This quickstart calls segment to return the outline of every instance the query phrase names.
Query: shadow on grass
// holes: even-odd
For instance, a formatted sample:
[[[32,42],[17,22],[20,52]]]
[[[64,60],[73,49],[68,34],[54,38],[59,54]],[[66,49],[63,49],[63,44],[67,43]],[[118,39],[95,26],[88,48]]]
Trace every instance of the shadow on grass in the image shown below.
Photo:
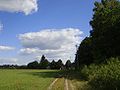
[[[85,81],[86,81],[86,80],[79,71],[71,70],[67,71],[64,72],[64,77],[70,80]]]
[[[74,71],[70,70],[39,70],[41,71],[36,71],[24,72],[21,74],[26,74],[36,76],[40,78],[59,78],[63,77],[68,79],[71,80],[84,81],[86,80],[84,79],[83,78],[80,73],[81,72],[76,71],[72,70]]]
[[[64,72],[59,70],[46,70],[44,71],[45,70],[38,72],[24,72],[24,74],[27,74],[40,77],[41,78],[57,78],[62,76]]]

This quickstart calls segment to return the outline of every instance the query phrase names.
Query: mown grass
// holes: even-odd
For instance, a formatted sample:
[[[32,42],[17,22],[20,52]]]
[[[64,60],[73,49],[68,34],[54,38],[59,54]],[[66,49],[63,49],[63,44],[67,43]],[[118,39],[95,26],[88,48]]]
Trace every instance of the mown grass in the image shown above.
[[[0,90],[47,90],[47,89],[52,82],[58,75],[60,72],[56,70],[10,70],[0,69]]]

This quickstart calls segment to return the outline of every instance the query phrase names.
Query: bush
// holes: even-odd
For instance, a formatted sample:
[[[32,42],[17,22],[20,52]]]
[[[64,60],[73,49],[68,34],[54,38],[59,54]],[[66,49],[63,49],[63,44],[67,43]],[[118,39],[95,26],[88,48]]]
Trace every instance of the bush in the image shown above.
[[[84,67],[81,71],[81,72],[85,79],[86,78],[88,81],[88,86],[89,84],[92,88],[92,90],[108,90],[106,89],[111,90],[120,90],[120,62],[118,58],[110,58],[109,61],[108,59],[106,64],[97,65],[93,64],[87,67],[87,66]]]

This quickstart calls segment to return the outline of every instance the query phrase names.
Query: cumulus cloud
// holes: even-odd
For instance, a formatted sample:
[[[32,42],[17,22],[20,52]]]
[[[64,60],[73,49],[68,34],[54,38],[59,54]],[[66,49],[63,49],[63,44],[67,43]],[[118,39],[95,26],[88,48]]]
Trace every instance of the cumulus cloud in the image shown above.
[[[16,58],[0,58],[0,64],[17,64],[18,59]]]
[[[40,52],[39,51],[39,50],[35,48],[23,48],[25,49],[20,49],[20,53],[24,55],[32,54]]]
[[[37,0],[0,0],[0,11],[14,12],[22,12],[26,14],[27,15],[31,13],[32,12],[36,12],[38,9]]]
[[[14,47],[6,46],[0,46],[0,51],[8,51],[16,49]]]
[[[4,30],[3,29],[3,25],[0,21],[0,31]]]
[[[36,48],[34,47],[41,49],[41,50],[48,49],[53,49],[51,50],[63,48],[67,49],[65,48],[71,48],[67,46],[71,45],[70,46],[75,44],[78,43],[79,43],[80,39],[80,37],[79,36],[83,33],[78,29],[66,28],[68,29],[63,29],[57,30],[53,29],[43,30],[39,32],[34,32],[22,34],[19,35],[19,39],[20,39],[23,46],[23,47],[30,48]]]
[[[21,43],[24,48],[20,50],[20,53],[23,54],[29,54],[33,55],[34,54],[39,57],[39,55],[45,54],[43,55],[45,55],[50,59],[60,59],[60,58],[65,60],[66,59],[70,59],[70,57],[73,57],[75,53],[76,49],[75,45],[80,43],[82,39],[81,35],[83,32],[78,29],[71,28],[67,28],[65,29],[52,29],[42,30],[38,32],[33,32],[22,34],[19,35],[19,40],[20,38]]]

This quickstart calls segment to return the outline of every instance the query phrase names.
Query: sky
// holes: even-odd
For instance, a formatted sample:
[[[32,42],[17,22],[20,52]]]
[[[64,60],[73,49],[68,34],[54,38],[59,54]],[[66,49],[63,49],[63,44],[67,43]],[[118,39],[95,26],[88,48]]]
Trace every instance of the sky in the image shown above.
[[[93,13],[92,8],[93,10],[95,0],[0,0],[0,64],[18,64],[22,65],[35,60],[39,61],[42,55],[44,54],[49,61],[55,60],[62,59],[64,63],[69,59],[72,61],[74,61],[76,50],[76,49],[75,45],[79,45],[82,40],[87,36],[89,36],[89,32],[91,29],[89,22],[92,18]]]

